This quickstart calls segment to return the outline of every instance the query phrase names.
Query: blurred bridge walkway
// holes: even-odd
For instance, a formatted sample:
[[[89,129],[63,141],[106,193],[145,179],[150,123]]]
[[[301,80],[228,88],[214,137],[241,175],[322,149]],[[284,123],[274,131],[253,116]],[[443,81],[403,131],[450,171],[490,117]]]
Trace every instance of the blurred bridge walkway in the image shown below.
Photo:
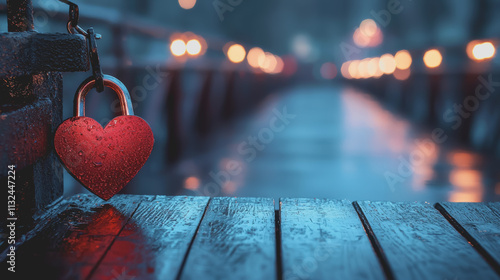
[[[344,85],[305,85],[288,88],[277,94],[269,95],[254,115],[247,116],[220,130],[182,162],[153,174],[140,174],[124,191],[133,193],[206,195],[223,196],[289,197],[322,197],[357,200],[426,201],[491,201],[500,200],[500,181],[491,161],[450,141],[439,144],[433,142],[428,129],[416,127],[383,107],[369,95]],[[148,164],[154,164],[157,159],[153,157]]]

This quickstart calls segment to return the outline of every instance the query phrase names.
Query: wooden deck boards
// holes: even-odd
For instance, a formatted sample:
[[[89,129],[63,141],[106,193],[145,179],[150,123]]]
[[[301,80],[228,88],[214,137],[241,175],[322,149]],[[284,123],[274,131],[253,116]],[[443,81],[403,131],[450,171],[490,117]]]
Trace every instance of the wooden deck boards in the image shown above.
[[[280,207],[281,213],[281,239],[284,279],[385,279],[383,271],[355,210],[350,202],[322,199],[281,199]]]
[[[274,279],[277,275],[276,266],[275,216],[273,199],[265,198],[213,198],[210,203],[192,246],[180,279],[257,279]]]
[[[439,203],[434,206],[420,203],[353,202],[325,199],[280,199],[280,211],[275,211],[274,200],[267,198],[224,198],[117,195],[107,203],[93,196],[83,195],[63,200],[40,217],[36,226],[17,240],[16,277],[32,275],[33,271],[49,279],[293,279],[500,279],[500,203]],[[6,272],[5,247],[2,247],[2,268]]]

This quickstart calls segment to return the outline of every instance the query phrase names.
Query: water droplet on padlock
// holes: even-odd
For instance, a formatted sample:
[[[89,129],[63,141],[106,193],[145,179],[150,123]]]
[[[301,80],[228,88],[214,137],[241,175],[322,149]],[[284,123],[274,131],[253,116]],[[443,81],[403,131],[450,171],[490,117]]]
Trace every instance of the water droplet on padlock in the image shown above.
[[[97,168],[102,167],[102,162],[93,162],[95,168],[96,167]]]
[[[83,154],[83,151],[79,151],[78,154],[79,156],[83,156],[84,152]]]
[[[110,150],[114,150],[114,145],[110,144],[109,143],[108,147]]]
[[[100,157],[103,159],[105,159],[107,154],[106,153],[103,153],[99,154],[99,158]]]
[[[98,141],[102,140],[102,136],[96,136],[96,140]]]

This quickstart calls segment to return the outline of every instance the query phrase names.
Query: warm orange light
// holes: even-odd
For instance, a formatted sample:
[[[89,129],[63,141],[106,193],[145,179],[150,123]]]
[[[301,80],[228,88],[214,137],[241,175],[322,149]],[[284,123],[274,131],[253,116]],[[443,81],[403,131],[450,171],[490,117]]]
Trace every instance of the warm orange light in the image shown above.
[[[333,79],[336,77],[337,73],[337,69],[336,65],[330,62],[325,62],[327,63],[323,63],[320,69],[320,72],[321,76],[325,79]]]
[[[379,62],[379,66],[381,70],[384,74],[391,74],[395,71],[396,67],[396,62],[394,58],[391,54],[385,54],[381,56]]]
[[[283,59],[282,59],[278,56],[274,56],[276,60],[276,64],[272,72],[274,74],[278,74],[282,72],[284,68],[284,63]]]
[[[352,77],[349,73],[349,65],[352,63],[349,61],[344,63],[343,63],[341,67],[341,74],[344,78],[349,79],[353,78]]]
[[[424,64],[429,68],[434,68],[439,67],[442,61],[442,56],[439,50],[435,49],[431,49],[431,50],[426,51],[423,57]]]
[[[173,40],[170,46],[171,53],[175,56],[181,56],[185,54],[186,52],[186,45],[184,41],[180,39]]]
[[[360,62],[359,60],[352,60],[348,68],[349,75],[353,78],[355,79],[359,79],[360,77],[359,73],[358,72],[358,66]]]
[[[258,68],[259,66],[259,60],[263,61],[265,59],[265,55],[264,51],[260,48],[259,47],[255,47],[251,49],[250,49],[247,55],[247,61],[249,65],[255,68]]]
[[[276,57],[271,53],[267,52],[265,52],[265,57],[263,61],[259,61],[263,63],[261,63],[259,64],[261,68],[261,70],[265,72],[266,73],[272,73],[276,67],[278,62],[277,61]]]
[[[194,7],[196,3],[196,0],[178,0],[178,2],[181,7],[181,8],[186,9],[190,9]]]
[[[245,58],[246,54],[244,47],[238,44],[234,44],[230,46],[227,51],[227,56],[230,61],[234,63],[238,63],[242,62]]]
[[[378,28],[376,22],[371,19],[367,19],[362,21],[359,27],[354,31],[353,36],[353,40],[356,45],[363,48],[366,47],[373,47],[377,46],[383,42],[383,36],[382,31]]]
[[[362,21],[359,28],[361,32],[365,35],[369,37],[373,37],[376,33],[378,28],[376,22],[371,19],[366,19]]]
[[[187,177],[184,183],[184,188],[187,189],[191,190],[195,190],[199,188],[200,182],[198,178],[194,177]]]
[[[468,152],[462,151],[451,152],[447,157],[447,159],[450,163],[452,165],[456,167],[463,168],[474,168],[481,164],[481,158],[479,155]]]
[[[368,64],[369,60],[365,59],[362,59],[358,65],[358,71],[360,78],[365,78],[363,79],[370,78],[370,76],[368,72]]]
[[[486,42],[478,44],[477,44],[473,47],[472,52],[473,58],[476,60],[483,60],[492,58],[495,55],[496,51],[495,46],[490,42]]]
[[[379,66],[379,59],[377,58],[370,58],[366,66],[366,69],[369,76],[374,77],[377,75]]]
[[[396,69],[393,75],[397,80],[401,80],[402,81],[408,79],[411,73],[410,69],[400,70],[402,69]]]
[[[496,49],[493,43],[489,41],[485,41],[475,40],[468,43],[466,48],[466,52],[469,58],[473,60],[478,61],[490,59],[494,57],[496,53]]]
[[[403,70],[407,69],[411,66],[412,62],[412,58],[410,54],[407,50],[401,50],[396,53],[394,57],[396,62],[396,67],[399,69]]]
[[[369,37],[362,32],[361,31],[358,27],[353,34],[353,40],[356,45],[360,47],[367,47],[370,43],[370,37]]]
[[[200,42],[196,39],[192,39],[187,42],[186,47],[187,53],[191,55],[196,55],[200,54],[202,47]]]

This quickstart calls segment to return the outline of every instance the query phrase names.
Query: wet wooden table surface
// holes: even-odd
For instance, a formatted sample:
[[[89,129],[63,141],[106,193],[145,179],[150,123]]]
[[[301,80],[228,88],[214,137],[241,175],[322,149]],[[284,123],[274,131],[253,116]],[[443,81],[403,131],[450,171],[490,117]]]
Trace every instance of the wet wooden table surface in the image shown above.
[[[39,218],[35,227],[17,240],[15,276],[38,275],[45,279],[307,279],[498,279],[500,274],[500,203],[441,203],[434,205],[425,203],[353,202],[342,200],[288,198],[280,199],[279,210],[275,210],[275,201],[271,198],[225,198],[118,195],[106,203],[95,196],[81,195],[61,201]],[[1,244],[3,273],[7,267],[5,258],[7,245],[4,240]]]

